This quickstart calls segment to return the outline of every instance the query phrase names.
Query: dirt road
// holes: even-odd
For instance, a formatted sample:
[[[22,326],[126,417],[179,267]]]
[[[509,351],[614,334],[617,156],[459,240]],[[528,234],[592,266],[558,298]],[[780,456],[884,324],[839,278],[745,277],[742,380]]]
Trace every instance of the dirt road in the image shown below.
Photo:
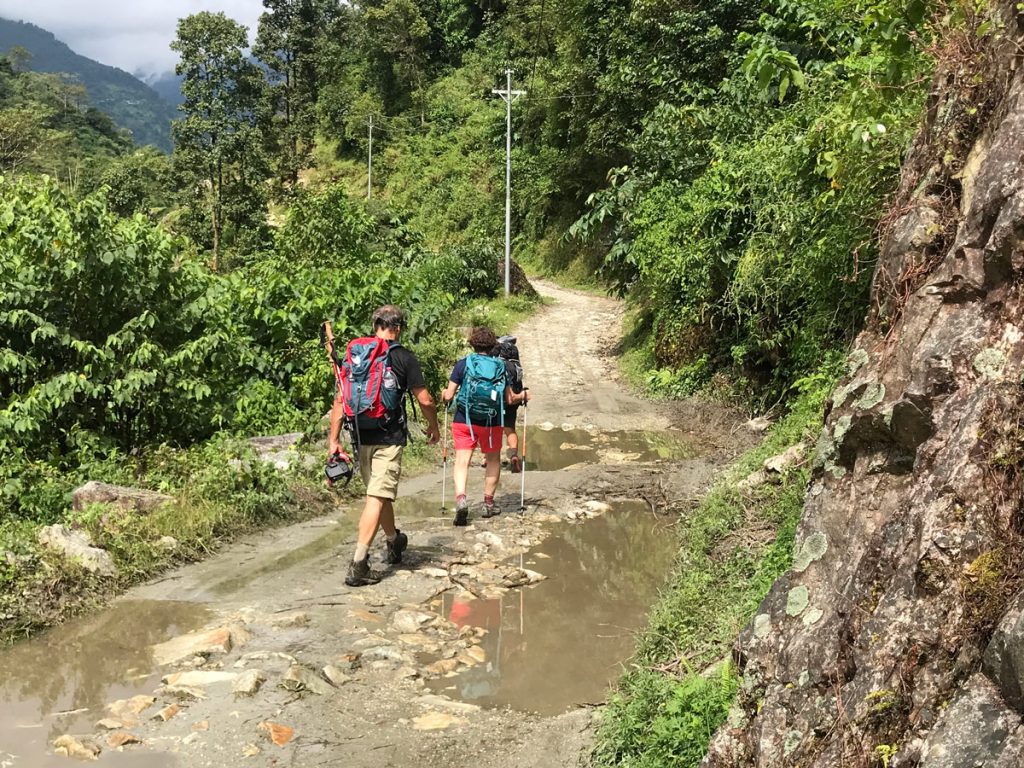
[[[621,308],[615,301],[541,285],[554,302],[517,331],[532,396],[526,511],[520,512],[518,476],[504,477],[499,516],[456,529],[441,508],[438,473],[406,481],[396,514],[411,543],[404,560],[378,585],[353,590],[343,585],[358,509],[240,541],[211,558],[134,590],[101,614],[0,655],[0,766],[66,765],[62,752],[100,749],[99,760],[120,766],[411,766],[551,768],[576,765],[587,754],[600,704],[671,565],[675,547],[668,506],[697,496],[738,446],[730,431],[735,417],[723,411],[653,405],[630,394],[618,381],[610,354],[621,332]]]

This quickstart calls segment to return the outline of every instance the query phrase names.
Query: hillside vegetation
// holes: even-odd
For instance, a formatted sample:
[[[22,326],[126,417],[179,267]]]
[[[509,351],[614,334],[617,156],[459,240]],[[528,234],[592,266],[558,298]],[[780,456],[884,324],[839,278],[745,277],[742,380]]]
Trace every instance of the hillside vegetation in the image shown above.
[[[90,104],[110,116],[117,125],[130,131],[132,140],[139,146],[152,145],[165,152],[171,151],[170,123],[176,116],[175,107],[147,85],[128,73],[77,54],[47,31],[29,23],[0,18],[0,54],[9,54],[14,50],[21,49],[30,55],[18,65],[35,72],[60,75],[83,88]]]

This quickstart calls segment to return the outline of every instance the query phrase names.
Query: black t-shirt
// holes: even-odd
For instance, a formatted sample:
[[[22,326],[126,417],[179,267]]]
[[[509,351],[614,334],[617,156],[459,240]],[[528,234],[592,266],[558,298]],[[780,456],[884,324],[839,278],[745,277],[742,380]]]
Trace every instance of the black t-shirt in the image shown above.
[[[397,379],[404,410],[406,393],[426,386],[420,363],[413,353],[396,342],[391,342],[389,349],[389,364]],[[405,445],[407,441],[406,421],[400,412],[385,429],[360,429],[358,437],[362,445]],[[353,438],[357,437],[353,431]]]

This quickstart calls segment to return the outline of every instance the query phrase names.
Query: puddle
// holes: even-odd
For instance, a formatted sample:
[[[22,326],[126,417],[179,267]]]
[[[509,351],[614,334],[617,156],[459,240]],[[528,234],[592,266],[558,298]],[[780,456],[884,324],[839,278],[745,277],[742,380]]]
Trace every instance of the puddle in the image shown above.
[[[529,427],[527,434],[527,470],[554,471],[577,464],[643,462],[665,459],[681,459],[693,457],[699,453],[693,444],[681,434],[668,432],[618,431],[608,432],[579,429],[558,429],[544,430],[537,427]]]
[[[105,705],[114,700],[152,692],[159,684],[160,673],[153,663],[150,646],[199,627],[207,621],[211,613],[199,604],[163,601],[119,601],[99,615],[81,620],[74,620],[30,640],[0,650],[0,765],[8,760],[12,766],[68,767],[73,761],[52,754],[51,741],[66,733],[93,733],[95,722],[102,718]],[[174,766],[173,758],[142,751],[119,753],[105,750],[101,758],[106,763],[121,766]]]
[[[537,549],[524,556],[524,565],[550,577],[534,587],[512,592],[493,600],[465,599],[451,592],[443,595],[441,614],[460,625],[468,624],[489,629],[482,642],[487,661],[451,677],[430,681],[429,686],[439,694],[489,707],[506,707],[548,715],[561,713],[578,704],[604,702],[609,684],[618,678],[635,647],[635,633],[644,626],[649,608],[670,571],[677,545],[673,529],[663,520],[655,519],[643,503],[616,504],[614,511],[579,526],[563,526]]]
[[[694,446],[678,432],[610,431],[530,427],[527,436],[527,471],[553,471],[580,464],[618,463],[664,459],[680,459],[699,455]],[[211,585],[208,591],[214,596],[225,597],[235,594],[257,580],[289,569],[326,554],[341,552],[343,545],[354,537],[362,509],[362,501],[349,504],[339,512],[336,524],[320,537],[270,560],[263,559],[249,567],[247,560],[239,563],[230,576]],[[449,517],[454,500],[451,472],[453,467],[448,465],[447,511],[442,509],[436,492],[402,496],[396,501],[395,512],[400,525],[409,521]],[[479,474],[475,464],[471,471],[472,482],[478,482]],[[506,470],[504,476],[506,485],[515,482]]]

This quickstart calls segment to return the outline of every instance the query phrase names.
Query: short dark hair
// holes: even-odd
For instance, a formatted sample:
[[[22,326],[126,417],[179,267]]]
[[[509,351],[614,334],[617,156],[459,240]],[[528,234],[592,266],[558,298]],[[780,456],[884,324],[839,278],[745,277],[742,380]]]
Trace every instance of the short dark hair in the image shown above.
[[[375,332],[382,329],[395,330],[401,330],[405,325],[405,318],[404,314],[400,308],[394,305],[384,305],[377,309],[373,315],[373,329]]]
[[[491,354],[497,343],[497,339],[493,331],[487,327],[474,327],[471,332],[468,339],[469,343],[477,353]]]

